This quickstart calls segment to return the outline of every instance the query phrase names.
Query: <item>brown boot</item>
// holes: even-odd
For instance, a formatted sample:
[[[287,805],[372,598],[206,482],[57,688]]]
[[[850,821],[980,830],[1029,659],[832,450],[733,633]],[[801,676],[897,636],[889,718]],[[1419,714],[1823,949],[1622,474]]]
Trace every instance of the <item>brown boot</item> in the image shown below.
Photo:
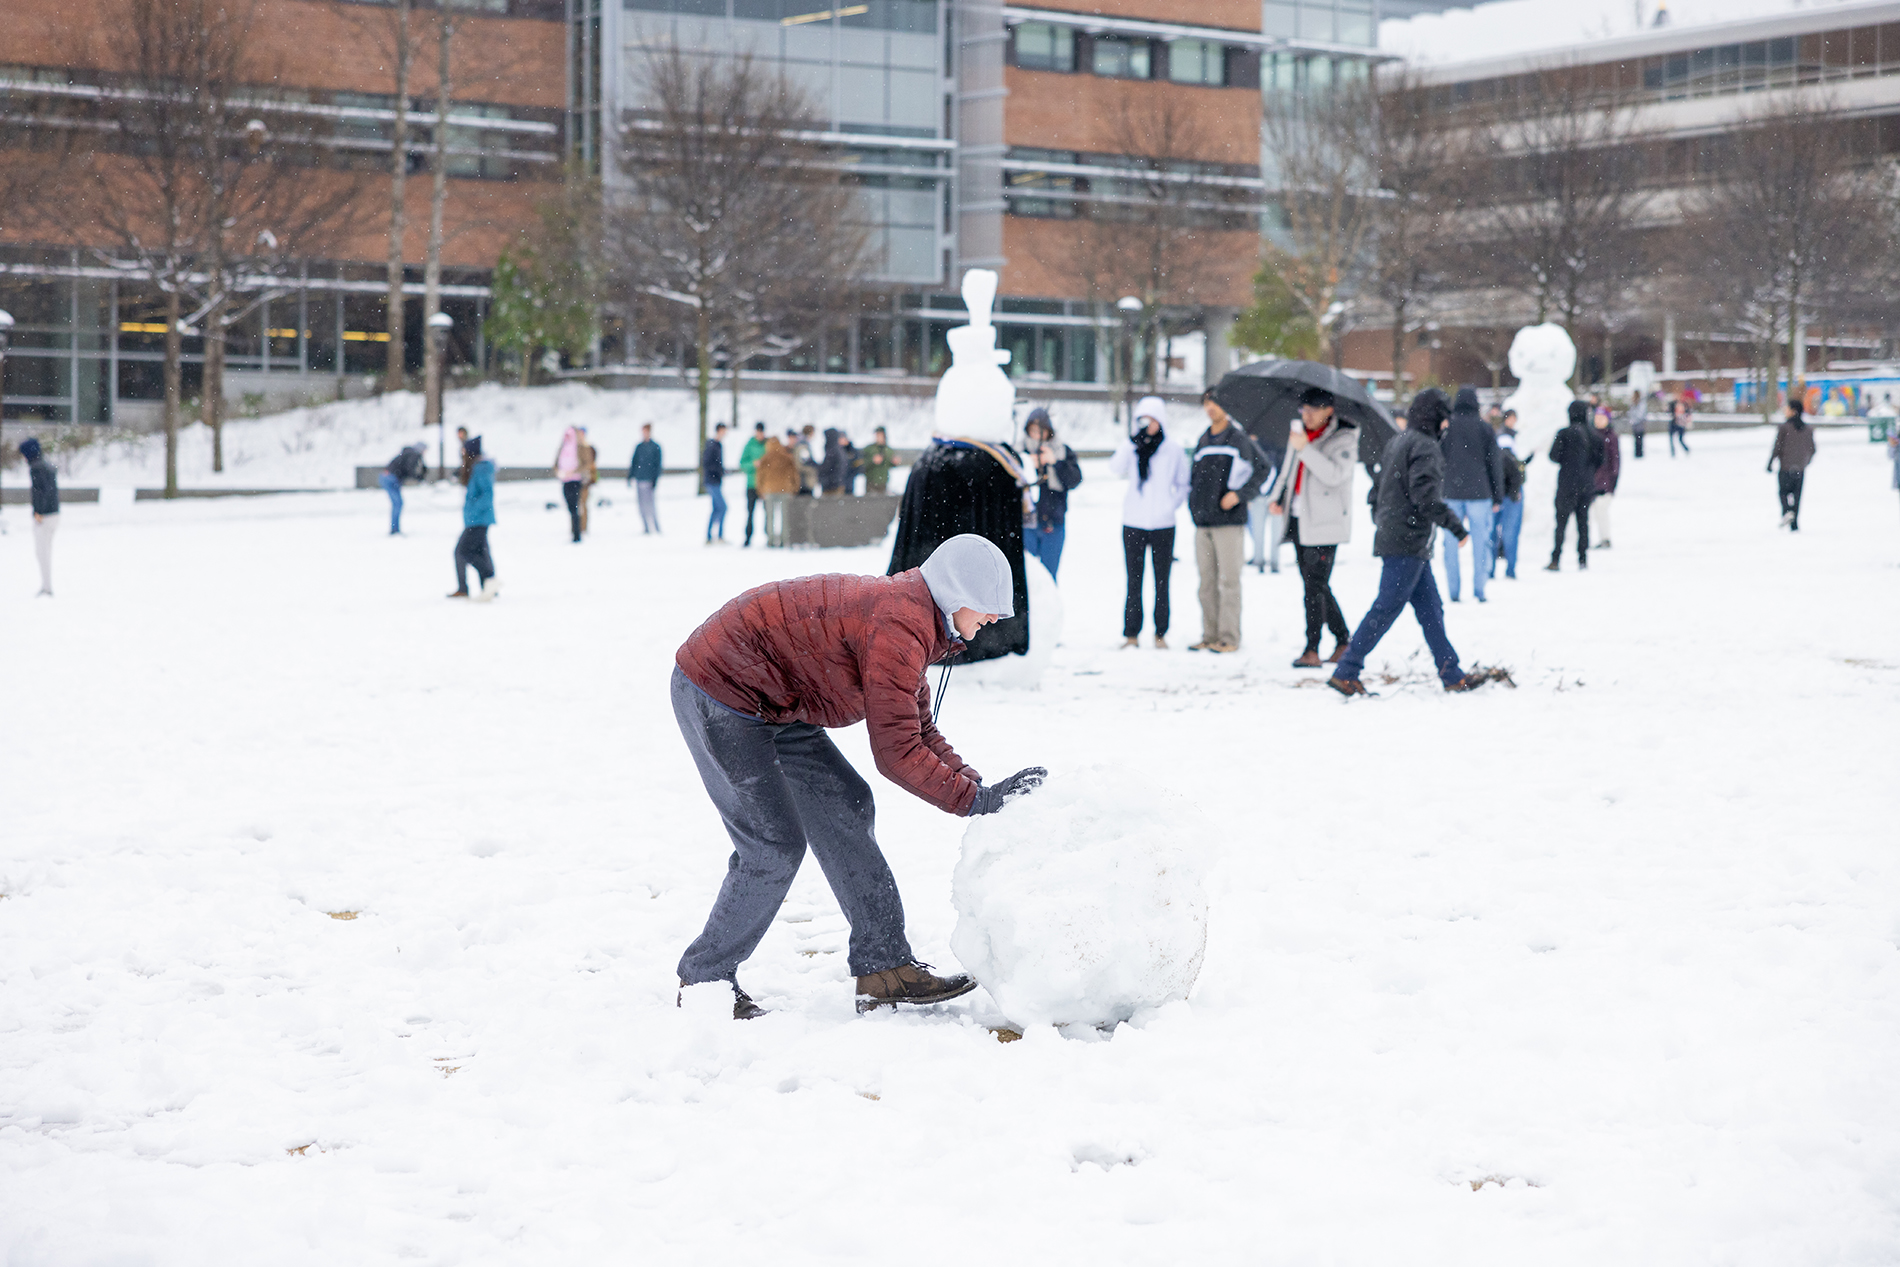
[[[1326,680],[1326,685],[1345,697],[1360,696],[1371,696],[1376,693],[1368,691],[1359,679],[1346,679],[1335,676]]]
[[[959,974],[946,978],[935,975],[926,964],[913,962],[892,969],[856,977],[856,1005],[858,1013],[866,1013],[880,1006],[902,1003],[931,1004],[959,997],[975,989],[976,983],[967,975]]]
[[[1333,652],[1326,660],[1326,664],[1336,664],[1342,661],[1349,646],[1348,642],[1342,641],[1337,643]]]
[[[1316,649],[1308,649],[1298,658],[1291,663],[1293,668],[1321,668],[1322,662]]]

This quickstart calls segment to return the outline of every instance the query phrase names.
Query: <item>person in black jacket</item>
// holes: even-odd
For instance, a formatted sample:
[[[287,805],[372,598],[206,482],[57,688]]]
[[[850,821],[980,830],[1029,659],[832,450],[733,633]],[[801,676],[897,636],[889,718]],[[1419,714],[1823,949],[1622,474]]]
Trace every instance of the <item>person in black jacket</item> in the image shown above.
[[[1216,398],[1215,389],[1206,390],[1202,403],[1211,423],[1192,451],[1188,508],[1194,524],[1203,628],[1202,640],[1189,650],[1238,651],[1241,627],[1241,576],[1248,505],[1258,495],[1271,466],[1245,431],[1232,420]]]
[[[426,474],[425,446],[418,443],[406,447],[388,463],[379,480],[379,485],[389,497],[391,506],[390,535],[400,535],[400,524],[403,502],[401,487],[404,482],[420,482]]]
[[[1383,449],[1375,498],[1375,552],[1383,564],[1378,594],[1353,636],[1328,685],[1344,696],[1370,694],[1359,680],[1366,659],[1408,603],[1412,606],[1446,691],[1469,691],[1489,679],[1481,673],[1465,674],[1445,632],[1442,605],[1429,562],[1434,527],[1444,527],[1463,547],[1471,536],[1441,496],[1445,461],[1437,436],[1450,412],[1444,392],[1432,387],[1417,394],[1399,421],[1400,431]]]
[[[1568,522],[1574,515],[1577,526],[1578,569],[1586,569],[1589,540],[1589,503],[1594,494],[1596,473],[1604,460],[1604,442],[1591,426],[1592,407],[1587,401],[1575,400],[1569,406],[1567,427],[1557,433],[1548,456],[1558,469],[1555,499],[1556,522],[1553,552],[1546,570],[1559,571]]]
[[[1068,493],[1082,482],[1082,471],[1072,449],[1057,440],[1048,411],[1039,407],[1032,411],[1025,425],[1025,458],[1037,491],[1033,520],[1025,523],[1024,544],[1025,555],[1038,558],[1054,579],[1057,575],[1066,536],[1066,502]]]
[[[31,493],[31,509],[34,525],[35,552],[41,577],[41,587],[36,596],[52,597],[53,593],[51,582],[52,541],[59,522],[60,507],[56,472],[43,456],[41,446],[37,438],[29,437],[20,442],[19,452],[28,465]]]
[[[1445,462],[1444,499],[1472,535],[1473,596],[1481,603],[1486,601],[1485,586],[1490,573],[1494,516],[1501,512],[1505,496],[1502,462],[1494,430],[1482,419],[1476,388],[1466,386],[1459,388],[1441,443]],[[1450,601],[1460,602],[1461,580],[1458,544],[1448,538],[1445,542],[1444,562]]]
[[[723,439],[726,429],[725,424],[716,424],[713,438],[708,440],[702,455],[702,480],[711,500],[711,509],[707,527],[706,544],[711,545],[715,540],[724,545],[724,521],[727,508],[722,486],[725,470],[723,462]]]

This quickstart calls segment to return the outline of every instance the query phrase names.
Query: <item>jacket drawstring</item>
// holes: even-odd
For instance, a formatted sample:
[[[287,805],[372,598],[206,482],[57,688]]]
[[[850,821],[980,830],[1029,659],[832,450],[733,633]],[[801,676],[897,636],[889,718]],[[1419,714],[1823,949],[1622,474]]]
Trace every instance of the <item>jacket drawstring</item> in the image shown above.
[[[937,690],[933,704],[931,719],[933,726],[935,725],[947,690],[947,684],[953,665],[946,662],[942,667]]]

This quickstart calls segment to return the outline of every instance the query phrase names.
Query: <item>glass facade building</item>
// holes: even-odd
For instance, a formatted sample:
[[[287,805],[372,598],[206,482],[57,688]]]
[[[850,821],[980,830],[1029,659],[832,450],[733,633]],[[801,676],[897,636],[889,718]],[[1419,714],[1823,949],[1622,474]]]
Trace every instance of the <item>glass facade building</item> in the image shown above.
[[[946,0],[872,0],[826,8],[829,0],[623,0],[618,10],[608,10],[603,38],[602,107],[616,118],[640,111],[650,56],[663,46],[706,57],[748,55],[775,68],[805,93],[825,124],[825,138],[849,167],[859,215],[873,237],[874,281],[914,286],[943,284],[950,233],[946,210],[955,144],[946,134],[950,49],[946,32]],[[615,174],[607,163],[602,176],[611,185]]]

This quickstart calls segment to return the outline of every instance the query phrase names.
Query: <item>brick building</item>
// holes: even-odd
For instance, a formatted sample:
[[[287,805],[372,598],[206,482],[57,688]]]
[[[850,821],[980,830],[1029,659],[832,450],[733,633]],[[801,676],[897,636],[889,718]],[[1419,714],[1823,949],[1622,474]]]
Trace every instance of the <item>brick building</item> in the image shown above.
[[[53,155],[63,137],[88,125],[100,93],[127,85],[100,32],[115,14],[111,0],[9,0],[4,64],[0,64],[0,160],[61,187],[48,215],[0,220],[0,303],[17,321],[5,367],[7,421],[96,422],[152,416],[162,396],[163,303],[155,289],[114,265],[112,247],[88,221],[88,177],[60,167]],[[388,339],[384,312],[394,94],[392,15],[388,6],[327,0],[259,0],[246,53],[248,108],[270,135],[297,135],[309,181],[361,181],[351,231],[331,241],[324,257],[303,259],[269,283],[270,298],[230,332],[228,389],[234,412],[248,392],[281,400],[336,393],[346,377],[380,373]],[[480,330],[488,277],[501,244],[532,217],[537,198],[560,173],[566,117],[566,29],[559,0],[486,0],[457,14],[443,259],[443,307],[454,319],[450,363],[482,361]],[[405,248],[409,364],[420,366],[422,268],[428,233],[437,36],[434,12],[419,11],[414,19]],[[186,395],[195,394],[202,375],[203,339],[185,340]],[[110,179],[111,154],[99,166]]]

